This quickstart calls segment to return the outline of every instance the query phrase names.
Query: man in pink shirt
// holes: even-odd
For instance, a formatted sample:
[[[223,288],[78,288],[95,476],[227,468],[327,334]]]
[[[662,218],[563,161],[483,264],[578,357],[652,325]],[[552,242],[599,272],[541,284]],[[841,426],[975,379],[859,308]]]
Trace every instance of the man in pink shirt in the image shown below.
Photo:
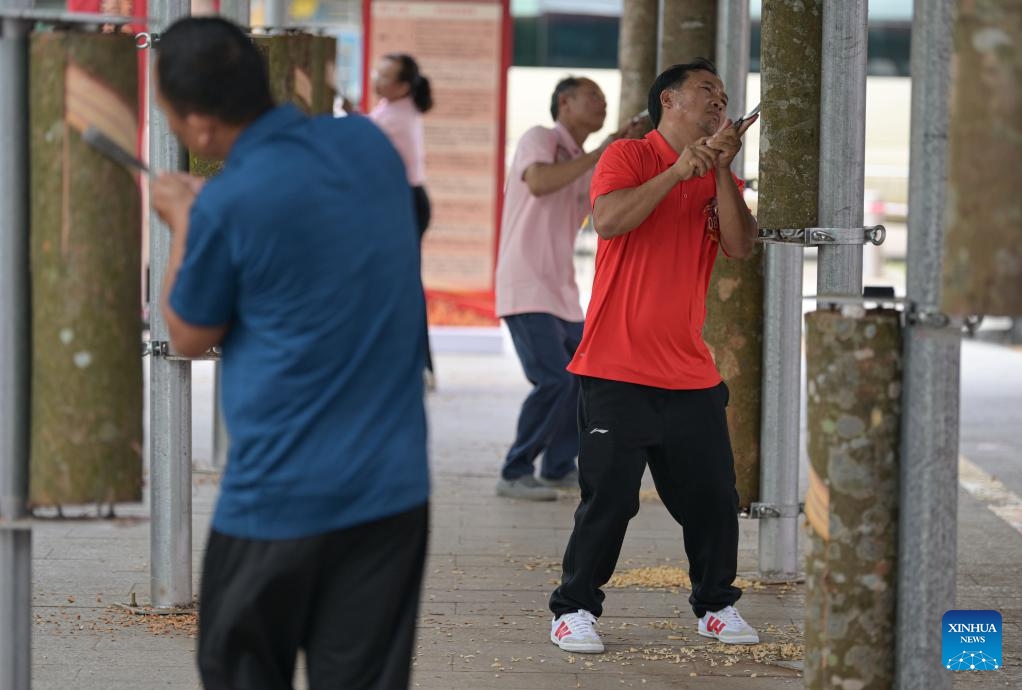
[[[578,386],[575,376],[565,370],[582,337],[583,317],[574,273],[573,258],[575,238],[590,209],[588,191],[593,167],[606,147],[624,132],[614,134],[593,151],[585,154],[581,146],[589,135],[603,128],[607,104],[601,89],[590,79],[569,77],[558,82],[551,101],[552,128],[537,126],[527,131],[520,140],[507,178],[496,273],[496,314],[506,322],[526,376],[534,387],[521,407],[515,440],[507,455],[495,492],[501,496],[533,500],[556,500],[556,488],[578,488],[578,475],[575,462],[579,446],[576,417]],[[534,462],[542,452],[543,457],[539,479],[534,476]]]

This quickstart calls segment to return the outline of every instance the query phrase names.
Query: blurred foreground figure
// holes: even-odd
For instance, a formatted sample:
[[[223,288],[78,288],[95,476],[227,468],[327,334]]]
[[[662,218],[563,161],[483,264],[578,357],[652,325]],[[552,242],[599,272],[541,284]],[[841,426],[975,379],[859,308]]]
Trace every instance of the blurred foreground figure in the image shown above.
[[[298,648],[306,652],[309,688],[392,689],[407,687],[427,536],[428,476],[422,378],[424,342],[407,334],[421,332],[424,311],[415,216],[400,157],[381,131],[364,118],[309,118],[290,106],[273,106],[262,56],[237,26],[218,18],[190,18],[174,24],[161,37],[157,64],[158,100],[180,142],[201,157],[225,160],[224,171],[206,183],[178,172],[162,175],[152,184],[152,203],[174,235],[161,302],[175,351],[192,357],[219,343],[223,353],[223,405],[232,444],[203,564],[198,664],[206,688],[291,688]]]

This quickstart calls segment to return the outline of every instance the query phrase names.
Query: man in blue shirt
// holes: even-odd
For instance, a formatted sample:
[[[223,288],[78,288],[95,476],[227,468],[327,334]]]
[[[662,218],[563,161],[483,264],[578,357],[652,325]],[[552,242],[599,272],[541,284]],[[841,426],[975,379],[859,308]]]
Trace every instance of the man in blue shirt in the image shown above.
[[[424,306],[419,270],[418,235],[402,162],[384,135],[367,118],[308,118],[291,106],[273,107],[262,55],[238,27],[219,18],[189,18],[176,23],[161,35],[157,65],[158,101],[179,140],[198,156],[225,160],[223,171],[205,184],[184,174],[163,174],[152,184],[152,204],[171,229],[173,242],[161,301],[175,351],[192,357],[219,343],[223,352],[223,407],[232,444],[204,560],[200,607],[199,668],[206,688],[290,688],[298,648],[306,651],[310,688],[407,688],[427,534],[428,478],[422,380],[426,344],[406,334],[423,332]]]

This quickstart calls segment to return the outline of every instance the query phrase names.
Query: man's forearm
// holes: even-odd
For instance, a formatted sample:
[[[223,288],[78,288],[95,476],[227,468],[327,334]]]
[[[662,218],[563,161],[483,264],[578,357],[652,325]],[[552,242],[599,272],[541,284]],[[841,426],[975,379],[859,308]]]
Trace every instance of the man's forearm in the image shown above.
[[[531,193],[538,197],[553,193],[560,190],[580,177],[596,164],[602,152],[597,150],[577,157],[571,160],[558,163],[538,163],[531,166],[525,171],[524,179]]]
[[[745,258],[751,254],[758,236],[758,224],[755,218],[748,210],[734,181],[729,168],[718,168],[717,173],[717,201],[721,243],[726,253],[733,258]]]
[[[672,167],[637,187],[617,190],[599,197],[596,202],[593,215],[594,229],[601,238],[609,239],[623,235],[635,229],[648,217],[664,198],[680,181],[677,171]]]

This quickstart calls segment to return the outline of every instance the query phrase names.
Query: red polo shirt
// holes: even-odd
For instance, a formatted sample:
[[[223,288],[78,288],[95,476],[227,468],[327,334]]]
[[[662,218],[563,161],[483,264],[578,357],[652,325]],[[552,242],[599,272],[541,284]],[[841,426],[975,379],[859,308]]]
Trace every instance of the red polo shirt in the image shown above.
[[[716,181],[711,173],[676,185],[638,227],[622,236],[598,242],[595,277],[582,341],[567,369],[576,374],[669,389],[701,389],[715,386],[722,380],[701,334],[706,312],[706,293],[719,245],[716,227]],[[618,140],[602,154],[592,180],[590,197],[594,205],[598,197],[620,189],[637,187],[668,169],[679,156],[657,130],[640,140]]]

